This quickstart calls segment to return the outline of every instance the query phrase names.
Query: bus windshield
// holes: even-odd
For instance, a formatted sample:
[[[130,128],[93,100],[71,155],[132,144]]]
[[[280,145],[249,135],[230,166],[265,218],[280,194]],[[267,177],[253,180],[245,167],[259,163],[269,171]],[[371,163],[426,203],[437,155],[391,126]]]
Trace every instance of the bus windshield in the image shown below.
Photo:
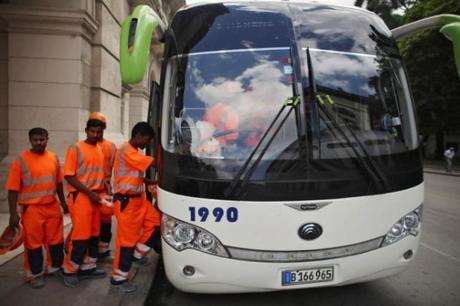
[[[285,101],[293,96],[293,69],[291,65],[289,48],[217,52],[198,54],[190,54],[186,57],[175,57],[171,59],[168,68],[168,74],[170,78],[169,108],[166,112],[168,125],[163,142],[167,151],[182,154],[188,154],[199,159],[204,159],[244,161],[251,153]],[[297,139],[295,116],[290,116],[262,158],[273,161],[281,152],[285,152]]]
[[[374,55],[330,51],[326,50],[310,49],[315,81],[317,88],[316,101],[318,105],[317,118],[312,126],[316,151],[316,159],[327,159],[352,157],[350,148],[355,146],[360,148],[352,154],[376,156],[400,153],[415,149],[417,145],[417,135],[413,107],[401,61],[394,58],[380,58]]]
[[[306,48],[301,49],[301,75],[294,75],[290,47],[200,52],[171,56],[167,62],[163,98],[162,143],[167,171],[178,175],[165,181],[179,187],[173,180],[183,181],[180,186],[200,184],[213,194],[199,193],[202,197],[225,198],[224,192],[234,179],[248,181],[247,189],[256,188],[262,193],[267,193],[267,186],[274,184],[270,191],[300,182],[305,185],[295,185],[299,193],[284,194],[283,198],[319,198],[337,192],[337,196],[352,196],[399,190],[416,183],[401,173],[419,179],[420,170],[417,162],[418,142],[412,101],[401,61],[394,57],[310,48],[311,68],[307,65]],[[248,177],[239,177],[238,173],[248,160],[257,160],[259,152],[251,154],[286,101],[295,97],[294,83],[297,79],[303,86],[303,93],[311,92],[308,80],[308,70],[313,68],[316,87],[315,100],[305,94],[302,99],[302,111],[291,112],[285,121]],[[194,195],[199,188],[193,187],[188,191],[181,187],[176,192]],[[375,177],[375,171],[382,181],[391,184],[382,189]],[[261,200],[261,193],[252,192],[250,196]]]

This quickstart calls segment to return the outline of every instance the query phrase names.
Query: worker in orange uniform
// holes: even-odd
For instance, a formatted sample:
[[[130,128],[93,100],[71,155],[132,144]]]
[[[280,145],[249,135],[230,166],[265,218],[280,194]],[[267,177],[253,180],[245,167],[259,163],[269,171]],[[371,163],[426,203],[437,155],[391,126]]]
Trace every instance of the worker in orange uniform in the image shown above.
[[[119,147],[116,153],[113,171],[114,212],[117,222],[117,228],[115,256],[111,280],[111,284],[118,287],[124,292],[131,292],[137,289],[136,285],[128,280],[128,274],[133,261],[139,261],[155,244],[156,235],[154,235],[155,228],[159,228],[160,222],[159,213],[146,198],[144,190],[144,182],[149,186],[155,183],[143,177],[144,173],[154,161],[153,157],[141,154],[137,149],[143,149],[152,141],[154,134],[152,127],[146,122],[139,122],[133,127],[130,140]]]
[[[69,250],[65,257],[61,276],[65,285],[71,288],[77,287],[80,280],[88,278],[92,279],[106,277],[105,271],[96,268],[96,261],[98,253],[98,245],[100,230],[100,211],[99,207],[106,193],[104,184],[105,174],[104,154],[98,142],[103,132],[104,126],[100,120],[90,119],[86,125],[86,140],[78,142],[74,145],[70,146],[66,154],[64,169],[64,177],[68,183],[69,196],[68,200],[69,210],[72,221],[72,230]]]
[[[105,205],[100,205],[100,217],[101,221],[100,230],[100,238],[98,248],[98,257],[103,258],[108,257],[110,253],[109,247],[112,235],[111,228],[112,224],[113,208]],[[107,193],[110,194],[112,193],[111,188],[111,181],[112,169],[115,157],[116,147],[112,142],[104,138],[103,132],[98,142],[101,147],[104,154],[105,164],[105,184]],[[105,131],[107,124],[105,116],[99,112],[94,112],[90,114],[89,119],[99,120],[103,125]]]
[[[30,150],[24,151],[13,162],[10,169],[6,187],[8,191],[8,198],[10,215],[9,222],[10,226],[18,227],[21,219],[24,233],[24,267],[26,282],[33,288],[40,288],[45,285],[43,268],[44,262],[42,246],[47,250],[47,273],[51,274],[59,270],[63,262],[63,219],[61,211],[61,205],[66,213],[67,208],[62,185],[63,180],[59,162],[56,154],[46,149],[48,140],[48,133],[46,129],[40,128],[34,128],[29,131]],[[17,207],[18,202],[20,207],[21,217],[18,215]],[[60,203],[56,199],[57,193]]]

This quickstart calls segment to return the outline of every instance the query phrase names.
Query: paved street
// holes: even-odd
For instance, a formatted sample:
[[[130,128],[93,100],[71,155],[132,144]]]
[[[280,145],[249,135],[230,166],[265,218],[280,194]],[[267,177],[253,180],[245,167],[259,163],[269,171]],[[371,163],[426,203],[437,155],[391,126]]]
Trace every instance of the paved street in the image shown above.
[[[426,198],[424,209],[422,242],[415,262],[403,273],[391,278],[366,283],[334,288],[312,289],[256,294],[220,295],[203,295],[182,293],[170,286],[165,279],[160,267],[146,304],[155,306],[172,305],[176,306],[185,305],[268,305],[407,305],[460,305],[460,177],[425,173],[426,191]]]

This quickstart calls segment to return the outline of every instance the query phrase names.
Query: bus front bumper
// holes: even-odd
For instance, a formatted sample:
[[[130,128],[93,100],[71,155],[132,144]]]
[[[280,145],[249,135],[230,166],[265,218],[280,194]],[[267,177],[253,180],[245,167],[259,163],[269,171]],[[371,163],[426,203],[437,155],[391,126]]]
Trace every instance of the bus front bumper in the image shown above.
[[[163,241],[162,246],[163,258],[166,275],[170,282],[178,289],[185,292],[206,293],[223,293],[256,292],[329,286],[339,286],[353,283],[369,281],[394,275],[404,270],[415,257],[419,244],[420,234],[416,237],[410,236],[392,244],[372,251],[357,255],[325,260],[319,260],[307,262],[259,262],[239,260],[215,256],[189,249],[179,252]],[[282,284],[282,272],[334,266],[334,279],[330,281],[305,284],[287,285]],[[184,275],[184,266],[192,266],[194,271],[193,275]],[[410,250],[414,254],[409,258],[405,259],[403,254]]]

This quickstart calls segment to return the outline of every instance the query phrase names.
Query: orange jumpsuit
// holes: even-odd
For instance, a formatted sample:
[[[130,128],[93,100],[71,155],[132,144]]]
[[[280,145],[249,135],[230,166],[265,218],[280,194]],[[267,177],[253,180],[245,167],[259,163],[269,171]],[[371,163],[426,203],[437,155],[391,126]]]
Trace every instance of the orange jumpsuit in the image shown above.
[[[98,249],[99,254],[105,254],[109,249],[110,241],[112,236],[111,229],[112,222],[113,208],[101,204],[100,209],[101,224],[100,229],[100,238],[99,242]],[[106,176],[105,181],[109,187],[111,183],[111,179],[112,169],[115,157],[116,147],[111,141],[104,139],[98,143],[101,147],[104,154],[105,164],[105,172]]]
[[[160,216],[158,211],[145,197],[143,177],[144,173],[153,162],[153,157],[143,155],[135,148],[128,143],[124,143],[118,149],[116,153],[113,170],[114,207],[114,214],[117,220],[117,232],[115,256],[113,264],[112,283],[117,284],[127,281],[130,268],[132,264],[133,256],[138,258],[148,252],[153,246],[153,234],[155,227],[159,227],[160,221]]]
[[[90,270],[96,268],[96,261],[98,253],[98,245],[100,230],[100,215],[99,204],[92,203],[87,195],[78,191],[68,183],[68,189],[69,193],[68,202],[69,211],[72,221],[72,229],[69,250],[64,260],[64,273],[68,274],[75,273],[79,270]],[[84,185],[89,189],[97,193],[101,196],[105,193],[104,184],[105,173],[104,168],[104,155],[100,146],[88,144],[84,141],[79,141],[77,144],[70,146],[66,154],[64,169],[64,176],[74,176]]]
[[[43,154],[37,154],[30,151],[25,151],[12,163],[9,174],[6,186],[7,190],[18,192],[18,202],[20,206],[21,218],[25,235],[24,242],[25,249],[24,256],[24,269],[27,282],[28,281],[43,274],[43,257],[42,246],[44,246],[47,252],[47,272],[53,272],[60,268],[63,262],[63,220],[59,202],[56,199],[56,187],[58,183],[62,183],[62,175],[57,157],[53,152],[46,150]]]

